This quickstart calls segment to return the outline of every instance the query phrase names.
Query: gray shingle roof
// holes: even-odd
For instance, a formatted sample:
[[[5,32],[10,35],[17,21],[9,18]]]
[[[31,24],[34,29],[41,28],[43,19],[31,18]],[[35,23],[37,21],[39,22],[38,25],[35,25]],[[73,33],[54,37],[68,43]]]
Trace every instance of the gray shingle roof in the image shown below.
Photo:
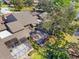
[[[2,31],[6,29],[5,25],[4,24],[0,24],[0,31]]]
[[[8,23],[6,24],[12,33],[15,33],[24,29],[24,28],[20,22],[19,21],[15,21],[15,22]]]
[[[23,25],[25,26],[29,24],[37,23],[37,17],[32,16],[31,12],[27,11],[28,12],[25,12],[13,13],[13,17],[14,15],[18,22],[19,20],[22,24]]]

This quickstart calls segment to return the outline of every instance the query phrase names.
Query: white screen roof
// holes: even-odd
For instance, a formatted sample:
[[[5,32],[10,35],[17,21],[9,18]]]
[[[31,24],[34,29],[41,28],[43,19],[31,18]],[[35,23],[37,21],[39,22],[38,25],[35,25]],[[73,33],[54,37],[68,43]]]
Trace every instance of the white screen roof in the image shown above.
[[[9,31],[5,30],[3,31],[1,31],[0,34],[0,38],[3,39],[7,37],[12,35]]]

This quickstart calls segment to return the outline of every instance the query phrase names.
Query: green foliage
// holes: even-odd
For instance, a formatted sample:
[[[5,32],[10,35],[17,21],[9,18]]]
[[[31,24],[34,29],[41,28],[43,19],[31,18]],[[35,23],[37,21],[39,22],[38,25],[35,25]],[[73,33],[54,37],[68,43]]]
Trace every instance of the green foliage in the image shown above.
[[[50,21],[46,22],[45,21],[42,25],[42,27],[46,29],[47,30],[49,30],[51,25],[52,25],[52,22]]]
[[[52,4],[53,3],[55,4],[53,5],[59,6],[63,6],[63,7],[65,6],[69,6],[71,0],[50,0]]]
[[[40,0],[37,6],[37,8],[42,9],[45,11],[50,12],[51,10],[51,6],[52,6],[48,0]]]
[[[0,2],[0,10],[1,8],[1,0]]]
[[[36,52],[32,54],[31,57],[33,59],[44,59],[44,57],[37,52]]]
[[[31,55],[32,59],[38,58],[41,59],[69,59],[69,55],[66,49],[65,50],[66,45],[68,45],[66,41],[65,43],[62,47],[58,46],[62,44],[62,42],[63,41],[59,40],[54,44],[52,44],[48,42],[44,45],[46,46],[41,47],[36,44],[36,42],[33,42],[33,41],[30,37],[29,40],[31,43],[33,47],[37,52],[35,52]]]
[[[24,0],[25,5],[28,6],[32,6],[33,4],[33,0]]]
[[[23,0],[18,0],[20,1],[16,0],[11,0],[11,2],[14,6],[15,10],[18,11],[22,9],[24,5],[23,4]]]
[[[67,51],[64,47],[58,47],[58,43],[60,43],[60,41],[58,42],[53,45],[49,43],[47,43],[45,48],[47,49],[43,52],[45,53],[44,56],[48,59],[69,59],[69,55]]]
[[[1,11],[2,4],[2,0],[0,0],[0,9]]]
[[[72,35],[75,29],[76,29],[78,26],[73,26],[69,24],[72,23],[72,21],[75,21],[75,19],[74,19],[76,15],[76,12],[74,11],[73,12],[70,12],[71,10],[68,9],[71,9],[69,8],[70,7],[70,0],[68,0],[65,2],[65,0],[50,0],[51,1],[51,7],[50,8],[52,8],[53,7],[53,9],[50,11],[50,13],[49,13],[49,19],[51,19],[51,23],[49,22],[50,24],[47,23],[46,24],[44,23],[42,24],[42,27],[43,27],[43,24],[45,24],[45,26],[44,27],[45,28],[45,26],[47,26],[47,28],[46,29],[48,29],[48,31],[55,35],[57,38],[62,38],[64,36],[61,33],[64,32]],[[47,8],[47,7],[44,7]],[[46,0],[47,1],[47,0]],[[49,8],[48,8],[49,9]],[[46,9],[47,10],[47,9]],[[47,24],[48,24],[48,25]]]
[[[33,41],[33,40],[30,36],[28,39],[31,43],[32,47],[36,50],[39,50],[40,46],[36,43],[38,42]]]
[[[63,7],[69,6],[70,5],[70,1],[72,0],[65,0],[67,1],[63,0],[40,0],[38,6],[37,7],[44,10],[45,11],[50,12],[54,9],[56,8],[59,9]]]
[[[66,41],[64,41],[64,37],[63,33],[67,33],[73,35],[74,30],[79,26],[76,25],[72,26],[71,23],[76,20],[74,19],[76,14],[75,15],[75,11],[69,12],[72,11],[68,9],[70,9],[70,4],[71,0],[49,0],[51,1],[45,0],[41,0],[38,5],[37,7],[40,8],[49,13],[48,17],[49,16],[48,20],[49,18],[50,20],[50,22],[43,22],[40,27],[41,28],[43,28],[49,32],[50,32],[56,37],[57,37],[58,40],[57,41],[53,46],[52,44],[48,42],[49,43],[46,43],[45,47],[42,48],[45,48],[41,50],[39,47],[35,49],[37,49],[41,55],[48,59],[69,59],[69,55],[66,49],[66,47],[68,44],[68,42]],[[43,51],[41,53],[39,50]],[[35,43],[34,46],[36,47]]]
[[[19,11],[20,10],[24,7],[31,6],[32,6],[33,2],[32,0],[18,0],[20,1],[16,0],[11,0],[11,2],[14,6],[15,10]]]

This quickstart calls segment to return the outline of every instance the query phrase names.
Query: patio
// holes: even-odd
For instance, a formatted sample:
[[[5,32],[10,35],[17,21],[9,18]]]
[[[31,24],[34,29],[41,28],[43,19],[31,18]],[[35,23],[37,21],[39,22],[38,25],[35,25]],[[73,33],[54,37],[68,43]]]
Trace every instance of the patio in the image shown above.
[[[30,35],[34,41],[36,41],[39,45],[43,45],[48,37],[48,35],[44,32],[39,30],[35,30],[35,31],[30,33]]]

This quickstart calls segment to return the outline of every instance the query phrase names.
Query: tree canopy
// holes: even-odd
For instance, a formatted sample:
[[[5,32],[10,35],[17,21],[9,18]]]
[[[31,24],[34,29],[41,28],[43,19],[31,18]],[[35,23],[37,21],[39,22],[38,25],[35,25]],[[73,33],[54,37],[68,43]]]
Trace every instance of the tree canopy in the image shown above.
[[[51,20],[52,23],[51,22],[49,26],[47,26],[49,29],[46,30],[52,33],[52,34],[54,34],[56,37],[61,38],[62,37],[62,34],[60,33],[65,32],[65,33],[68,33],[72,35],[74,31],[78,27],[77,25],[72,26],[71,23],[72,23],[72,21],[75,21],[76,13],[74,10],[71,12],[71,10],[70,9],[71,7],[70,7],[72,4],[71,3],[73,3],[71,0],[67,0],[65,1],[65,0],[50,0],[49,2],[48,0],[45,0],[45,2],[42,2],[42,6],[41,6],[41,9],[43,6],[46,6],[44,8],[46,12],[48,12],[49,14],[48,14],[49,17],[48,19]],[[45,24],[45,25],[48,25],[48,24],[46,24],[45,22],[42,23],[42,26]],[[46,28],[46,26],[42,28]],[[49,13],[48,11],[50,11]],[[47,3],[44,3],[47,2]],[[50,4],[50,3],[52,3]],[[43,4],[45,4],[43,5]],[[73,6],[73,7],[75,7]],[[48,7],[50,7],[48,8]],[[51,1],[51,2],[50,1]]]

